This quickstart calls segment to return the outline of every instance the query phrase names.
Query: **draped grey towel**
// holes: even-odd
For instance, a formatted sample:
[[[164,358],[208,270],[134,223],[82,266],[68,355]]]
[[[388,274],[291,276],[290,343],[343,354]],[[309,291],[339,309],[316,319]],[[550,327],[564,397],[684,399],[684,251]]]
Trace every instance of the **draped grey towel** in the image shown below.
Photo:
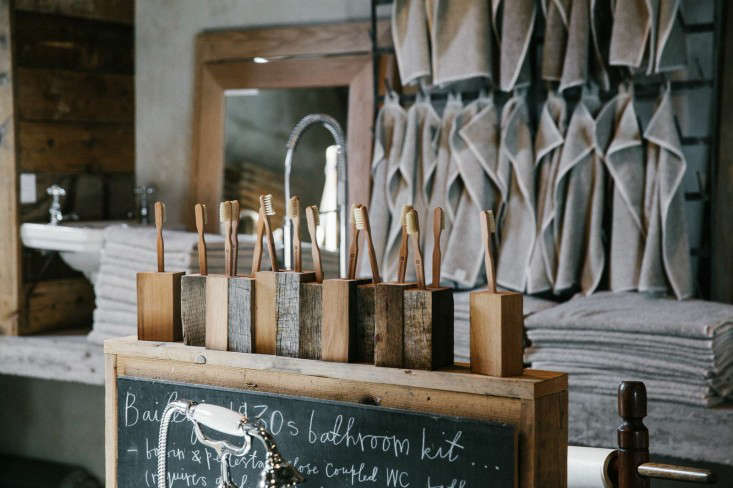
[[[401,80],[403,84],[410,84],[417,81],[421,78],[429,78],[431,74],[430,53],[430,42],[426,14],[425,0],[394,0],[391,23],[393,40]]]
[[[447,194],[448,177],[451,172],[451,167],[454,163],[450,145],[450,138],[457,118],[463,107],[460,96],[450,94],[448,98],[446,105],[443,111],[438,139],[438,150],[437,157],[432,164],[428,164],[427,169],[423,176],[423,186],[425,193],[428,197],[428,221],[432,220],[430,212],[436,207],[446,208],[448,203]],[[425,269],[425,276],[431,276],[432,270],[432,262],[430,258],[434,247],[432,239],[427,233],[432,230],[432,226],[421,222],[421,231],[424,236],[423,254]],[[444,238],[447,242],[450,237],[452,226],[451,214],[445,211],[445,223]]]
[[[501,242],[499,248],[497,270],[497,284],[506,288],[522,292],[525,288],[529,271],[530,254],[534,246],[536,230],[534,206],[534,164],[533,147],[529,123],[528,111],[524,97],[520,95],[516,95],[504,105],[501,122],[500,165],[510,164],[511,168],[511,180],[505,216],[502,223]]]
[[[556,211],[555,224],[558,254],[558,264],[553,291],[559,293],[579,284],[582,293],[591,294],[599,284],[605,260],[601,234],[604,197],[604,172],[602,160],[595,151],[595,122],[585,103],[581,100],[576,107],[570,120],[566,136],[555,186],[555,199]]]
[[[655,112],[644,133],[644,138],[647,142],[647,161],[644,203],[644,222],[647,232],[640,277],[639,290],[644,291],[658,292],[666,290],[668,283],[677,299],[688,298],[693,293],[688,237],[684,212],[684,196],[682,190],[682,182],[686,166],[675,124],[671,105],[670,92],[668,87],[659,101]]]
[[[552,289],[557,265],[554,230],[555,208],[554,186],[558,171],[564,138],[566,121],[566,105],[564,99],[553,92],[550,92],[541,112],[535,143],[535,151],[536,207],[536,217],[537,235],[530,259],[530,272],[527,283],[527,294],[539,293]]]
[[[645,235],[642,223],[642,210],[644,195],[644,180],[645,174],[643,145],[634,107],[632,93],[620,86],[618,95],[607,103],[596,118],[596,132],[597,150],[604,157],[607,169],[613,181],[611,236],[609,266],[609,286],[612,291],[637,290],[644,246]]]
[[[687,61],[686,38],[678,14],[680,6],[680,0],[659,0],[658,34],[656,41],[656,49],[654,59],[654,72],[658,73],[685,68]]]
[[[541,4],[545,15],[545,29],[541,72],[543,80],[554,81],[560,81],[562,74],[563,62],[567,44],[568,30],[572,0],[543,0]]]
[[[391,219],[382,269],[383,279],[388,282],[397,278],[399,252],[401,240],[401,211],[404,204],[412,204],[418,213],[423,238],[430,229],[428,225],[427,211],[428,207],[422,185],[423,177],[423,168],[425,160],[433,161],[435,157],[435,137],[440,121],[428,99],[419,96],[407,112],[407,121],[403,146],[397,170],[392,174],[393,178],[388,187],[395,190],[394,202],[391,206]],[[413,261],[409,259],[406,277],[409,281],[415,278]]]
[[[432,16],[431,36],[432,54],[433,83],[437,85],[478,77],[491,78],[492,54],[492,46],[493,40],[489,26],[491,21],[488,0],[434,0],[426,4],[433,7]]]
[[[396,94],[392,93],[387,95],[385,102],[377,117],[375,124],[375,138],[371,172],[372,178],[372,191],[369,209],[369,218],[377,261],[382,265],[383,261],[390,222],[390,210],[388,200],[388,174],[390,169],[398,163],[402,151],[406,121],[406,114],[399,104],[399,100]],[[361,252],[359,275],[371,276],[369,261]]]
[[[451,141],[451,147],[455,164],[449,186],[448,192],[451,202],[453,226],[448,244],[444,247],[442,273],[443,277],[454,282],[458,288],[472,288],[484,282],[482,254],[483,246],[480,228],[477,224],[481,210],[490,209],[497,213],[507,194],[506,182],[510,179],[508,174],[500,176],[498,152],[500,131],[498,125],[497,111],[492,98],[483,97],[466,107],[459,115],[460,122],[456,123]],[[507,163],[506,172],[510,169]]]
[[[641,68],[649,43],[653,44],[653,23],[654,13],[652,9],[652,3],[658,0],[616,0],[610,46],[610,64],[625,66],[632,68]]]
[[[562,75],[559,87],[560,91],[576,86],[584,84],[587,80],[590,33],[589,23],[590,21],[588,0],[573,0],[568,27],[568,35],[567,44],[564,56]]]
[[[610,88],[610,80],[608,70],[608,62],[611,34],[611,30],[613,23],[613,13],[612,2],[616,0],[591,0],[590,7],[590,23],[592,42],[592,53],[590,57],[590,63],[593,77],[603,91],[608,91]]]
[[[501,0],[492,4],[492,10],[495,15],[501,15],[500,68],[500,88],[504,91],[510,91],[516,87],[530,83],[528,56],[528,52],[536,18],[536,7],[535,0]],[[498,26],[498,21],[494,18],[494,23]]]

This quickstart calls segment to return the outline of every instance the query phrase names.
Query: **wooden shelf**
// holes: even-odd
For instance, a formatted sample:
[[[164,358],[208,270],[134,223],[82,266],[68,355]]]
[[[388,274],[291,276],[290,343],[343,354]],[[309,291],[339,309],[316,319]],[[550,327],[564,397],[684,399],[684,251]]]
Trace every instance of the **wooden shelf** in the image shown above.
[[[86,338],[88,330],[65,330],[43,335],[21,336],[0,336],[0,374],[14,375],[52,380],[75,382],[100,386],[104,384],[104,363],[102,347],[88,342]]]

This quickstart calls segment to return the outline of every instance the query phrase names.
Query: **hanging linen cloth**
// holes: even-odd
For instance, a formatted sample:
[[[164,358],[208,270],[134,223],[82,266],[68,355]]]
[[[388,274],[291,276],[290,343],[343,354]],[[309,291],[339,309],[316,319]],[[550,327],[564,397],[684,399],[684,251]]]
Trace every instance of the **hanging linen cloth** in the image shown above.
[[[395,52],[401,80],[404,85],[408,85],[423,79],[429,79],[431,74],[430,53],[430,41],[424,0],[395,0],[393,4],[391,27]]]
[[[544,41],[542,53],[541,75],[543,80],[552,81],[560,81],[562,74],[563,62],[567,44],[569,18],[572,0],[543,0],[541,4],[545,18],[545,26]]]
[[[449,94],[442,114],[437,144],[438,149],[437,156],[432,163],[427,165],[423,177],[423,189],[428,198],[429,211],[426,219],[420,223],[422,229],[430,229],[426,221],[431,220],[431,210],[439,206],[445,210],[448,202],[447,195],[448,176],[451,172],[451,167],[454,163],[450,145],[450,138],[458,115],[463,108],[460,95]],[[425,276],[430,276],[432,272],[432,260],[426,257],[432,256],[433,246],[432,238],[428,237],[428,232],[423,231],[424,239],[423,252],[425,272]],[[444,238],[447,242],[451,236],[452,222],[451,216],[445,211],[445,228],[443,232]]]
[[[482,240],[480,226],[476,225],[482,210],[491,209],[497,214],[507,195],[510,166],[506,164],[504,174],[500,175],[498,152],[500,134],[496,107],[491,97],[482,95],[479,99],[467,106],[458,117],[451,140],[451,146],[455,164],[449,183],[448,196],[453,222],[452,231],[446,246],[442,247],[444,256],[442,270],[443,278],[452,281],[458,288],[473,288],[483,282],[482,273]]]
[[[638,288],[639,275],[644,247],[645,234],[642,222],[645,171],[644,164],[644,154],[640,130],[634,108],[632,88],[626,88],[621,84],[618,94],[603,107],[596,119],[596,135],[597,151],[603,156],[607,170],[613,181],[613,185],[609,267],[609,287],[614,292],[634,290]]]
[[[687,49],[686,36],[679,17],[680,0],[659,0],[658,22],[656,44],[654,56],[654,73],[659,73],[681,69],[685,68],[687,64]]]
[[[545,11],[546,20],[545,31],[545,43],[543,47],[542,66],[542,76],[544,80],[560,82],[560,91],[585,83],[587,78],[589,43],[590,39],[589,20],[589,5],[588,0],[545,0],[542,4]]]
[[[644,201],[644,222],[647,231],[639,284],[639,291],[656,292],[666,291],[668,284],[677,298],[682,299],[691,296],[693,291],[690,260],[690,250],[684,210],[684,196],[682,190],[682,182],[686,168],[686,164],[674,121],[669,87],[660,98],[655,112],[644,133],[644,138],[647,142],[647,162]]]
[[[521,292],[525,291],[529,268],[530,255],[534,245],[536,230],[534,206],[534,166],[533,147],[529,123],[529,115],[524,95],[515,95],[505,105],[502,112],[500,150],[500,168],[508,162],[511,167],[511,176],[505,215],[500,215],[501,230],[497,269],[497,284],[509,289]]]
[[[423,9],[432,7],[430,35],[431,33],[433,83],[439,85],[479,77],[492,79],[491,67],[492,63],[493,39],[489,27],[491,20],[488,0],[433,0],[423,4]]]
[[[501,25],[500,34],[500,89],[509,92],[516,87],[525,85],[530,82],[530,72],[528,54],[536,18],[536,7],[535,0],[493,0],[492,5],[492,11],[495,17],[493,21],[495,25]],[[501,21],[497,20],[500,15]]]
[[[383,107],[379,111],[375,124],[375,137],[371,172],[372,180],[372,190],[369,208],[369,218],[377,261],[380,265],[380,273],[383,269],[383,262],[392,212],[389,206],[388,185],[388,172],[398,163],[402,150],[406,120],[406,113],[400,105],[398,95],[390,92],[386,97]],[[361,259],[359,275],[371,275],[367,259]]]
[[[611,30],[613,23],[613,0],[590,0],[590,23],[592,43],[592,52],[590,58],[591,69],[594,80],[604,92],[610,90],[610,82],[608,62],[611,34]]]
[[[418,213],[421,227],[421,237],[428,233],[426,215],[428,206],[422,185],[424,160],[434,161],[436,153],[435,136],[439,128],[440,120],[427,97],[418,94],[415,102],[408,111],[403,146],[396,170],[390,173],[391,178],[387,185],[389,194],[393,194],[392,211],[382,272],[385,281],[393,281],[397,279],[402,228],[401,221],[401,213],[403,205],[412,205]],[[414,267],[412,260],[408,260],[406,279],[414,279]]]
[[[605,259],[601,234],[602,230],[605,177],[602,158],[596,153],[595,132],[595,122],[587,106],[592,100],[580,100],[573,112],[567,130],[555,186],[555,231],[557,242],[558,261],[554,287],[555,294],[567,291],[578,285],[583,294],[591,294],[597,287],[601,278]]]
[[[535,164],[534,168],[536,184],[536,229],[537,237],[530,256],[530,272],[527,283],[527,293],[532,294],[552,290],[557,264],[554,229],[555,205],[554,186],[558,171],[564,138],[567,112],[565,100],[554,92],[550,92],[541,112],[535,143]]]
[[[659,0],[616,0],[614,11],[609,58],[610,64],[624,66],[635,69],[647,70],[650,57],[652,68],[654,56],[646,56],[650,46],[655,46],[656,13],[654,7]]]

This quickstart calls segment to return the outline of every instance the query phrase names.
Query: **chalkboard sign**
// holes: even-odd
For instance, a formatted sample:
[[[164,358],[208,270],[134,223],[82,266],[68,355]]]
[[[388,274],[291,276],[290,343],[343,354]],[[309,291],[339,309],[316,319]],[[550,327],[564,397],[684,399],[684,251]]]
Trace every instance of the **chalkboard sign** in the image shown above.
[[[281,452],[307,479],[304,487],[362,487],[429,488],[514,487],[516,459],[516,435],[514,426],[455,417],[431,415],[380,407],[198,385],[120,377],[118,383],[118,488],[156,487],[157,447],[159,423],[165,405],[173,399],[184,399],[224,406],[253,418],[261,419],[275,436]],[[196,442],[191,423],[182,417],[169,426],[168,451],[168,488],[216,488],[219,480],[219,462],[215,452]],[[256,486],[263,461],[263,446],[256,440],[248,456],[232,459],[232,480],[242,487]],[[222,434],[212,433],[212,437],[221,438]]]

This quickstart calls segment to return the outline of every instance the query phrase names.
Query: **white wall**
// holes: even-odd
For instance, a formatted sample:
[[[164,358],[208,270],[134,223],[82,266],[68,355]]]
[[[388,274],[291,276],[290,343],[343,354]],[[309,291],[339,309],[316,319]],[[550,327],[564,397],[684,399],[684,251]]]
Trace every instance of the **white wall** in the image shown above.
[[[159,189],[159,197],[167,202],[169,222],[173,224],[183,222],[183,202],[188,188],[192,129],[194,41],[196,34],[205,30],[234,29],[256,26],[337,22],[368,19],[370,14],[370,0],[137,0],[136,5],[136,176],[138,184],[156,184]]]

